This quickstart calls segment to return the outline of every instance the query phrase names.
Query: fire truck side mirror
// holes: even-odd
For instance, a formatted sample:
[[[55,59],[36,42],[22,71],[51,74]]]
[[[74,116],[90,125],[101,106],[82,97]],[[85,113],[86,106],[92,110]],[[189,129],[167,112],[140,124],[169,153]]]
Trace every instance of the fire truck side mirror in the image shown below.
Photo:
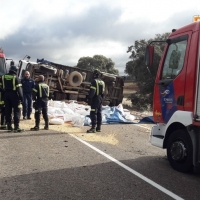
[[[146,47],[145,58],[145,63],[147,67],[151,67],[153,64],[154,50],[154,46],[149,45]]]

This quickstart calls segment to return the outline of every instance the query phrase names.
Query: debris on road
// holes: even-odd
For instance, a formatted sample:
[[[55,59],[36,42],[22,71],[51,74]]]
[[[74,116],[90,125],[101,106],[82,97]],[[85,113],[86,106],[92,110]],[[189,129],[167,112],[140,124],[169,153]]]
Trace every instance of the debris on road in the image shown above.
[[[89,114],[90,116],[90,106],[77,103],[76,101],[72,101],[68,103],[60,101],[56,101],[50,100],[49,102],[48,113],[50,120],[50,124],[55,124],[57,125],[62,124],[66,122],[70,122],[74,126],[78,126],[78,127],[90,125],[91,120],[90,119]],[[103,106],[102,113],[102,123],[104,124],[117,123],[136,123],[135,119],[137,118],[126,109],[123,109],[122,103],[117,106],[112,107],[108,106]]]

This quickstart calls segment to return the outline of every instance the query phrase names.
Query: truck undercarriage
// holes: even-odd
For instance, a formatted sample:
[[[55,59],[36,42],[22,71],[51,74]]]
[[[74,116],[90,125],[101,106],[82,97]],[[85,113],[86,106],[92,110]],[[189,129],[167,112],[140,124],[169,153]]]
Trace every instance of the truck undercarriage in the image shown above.
[[[33,63],[22,60],[20,60],[19,65],[19,70],[18,75],[20,74],[22,78],[25,71],[29,71],[31,78],[36,79],[40,75],[44,75],[45,79],[45,82],[49,85],[50,89],[50,98],[54,100],[73,100],[85,102],[87,101],[87,96],[90,89],[90,84],[92,80],[93,76],[93,72],[88,70],[72,67],[50,62],[46,63],[41,62],[37,63]],[[101,78],[105,83],[105,92],[103,101],[103,105],[117,106],[122,103],[123,97],[123,91],[124,81],[123,77],[112,74],[102,72]]]

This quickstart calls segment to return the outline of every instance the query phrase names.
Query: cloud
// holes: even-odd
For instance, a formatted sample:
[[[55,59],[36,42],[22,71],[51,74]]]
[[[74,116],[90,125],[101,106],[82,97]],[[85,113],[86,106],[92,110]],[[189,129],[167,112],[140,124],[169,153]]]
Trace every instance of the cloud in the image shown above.
[[[179,12],[177,8],[172,0],[167,3],[155,0],[150,2],[142,0],[138,2],[130,0],[123,1],[121,0],[112,0],[108,1],[104,0],[99,1],[87,0],[81,1],[67,0],[52,0],[32,1],[18,0],[17,3],[13,0],[7,0],[2,5],[0,16],[3,20],[0,35],[0,46],[2,46],[7,57],[12,58],[17,61],[21,59],[26,55],[30,55],[33,62],[38,58],[44,58],[51,61],[70,66],[75,66],[80,58],[84,56],[92,56],[96,54],[105,56],[112,59],[116,67],[122,75],[126,64],[129,60],[129,54],[126,53],[128,46],[131,46],[135,40],[155,38],[155,34],[161,34],[166,32],[170,32],[173,28],[177,28],[191,22],[193,15],[200,13],[200,11],[197,6],[197,1],[191,0],[190,5],[184,4],[184,1],[177,0],[177,5],[179,5]]]

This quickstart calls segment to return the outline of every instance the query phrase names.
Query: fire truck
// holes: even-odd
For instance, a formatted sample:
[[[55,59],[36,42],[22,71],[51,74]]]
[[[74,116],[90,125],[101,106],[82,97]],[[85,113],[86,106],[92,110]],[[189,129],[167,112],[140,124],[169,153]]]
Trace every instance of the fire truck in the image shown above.
[[[173,29],[169,37],[166,41],[152,41],[146,48],[145,60],[147,67],[151,67],[153,64],[154,48],[157,42],[165,42],[165,47],[159,64],[154,86],[153,109],[153,118],[156,123],[152,128],[150,136],[150,141],[152,145],[165,149],[166,148],[168,160],[172,168],[180,172],[199,171],[200,167],[200,20],[200,16],[194,16],[194,22],[178,29]]]
[[[0,76],[4,75],[6,72],[6,58],[2,48],[0,48]]]

